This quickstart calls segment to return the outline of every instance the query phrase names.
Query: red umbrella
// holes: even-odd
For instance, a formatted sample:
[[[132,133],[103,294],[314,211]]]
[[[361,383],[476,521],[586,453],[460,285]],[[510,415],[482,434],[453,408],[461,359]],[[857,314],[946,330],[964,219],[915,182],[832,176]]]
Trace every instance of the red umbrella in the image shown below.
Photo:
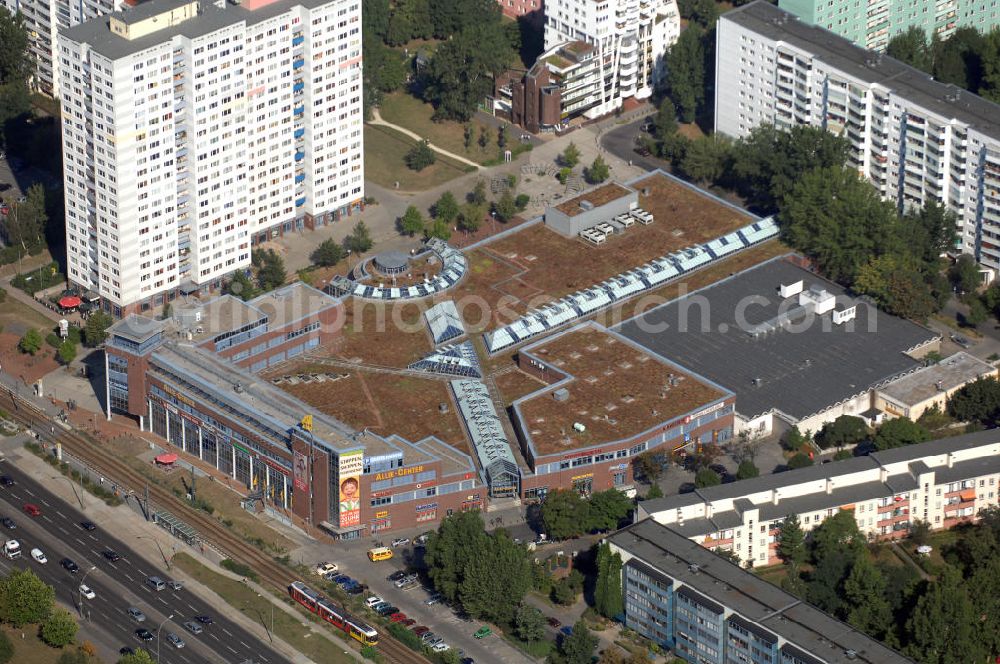
[[[162,464],[167,465],[175,463],[178,459],[178,455],[173,453],[166,453],[155,457],[155,462]]]
[[[64,309],[70,309],[78,307],[82,304],[81,298],[77,296],[63,296],[58,302],[59,306]]]

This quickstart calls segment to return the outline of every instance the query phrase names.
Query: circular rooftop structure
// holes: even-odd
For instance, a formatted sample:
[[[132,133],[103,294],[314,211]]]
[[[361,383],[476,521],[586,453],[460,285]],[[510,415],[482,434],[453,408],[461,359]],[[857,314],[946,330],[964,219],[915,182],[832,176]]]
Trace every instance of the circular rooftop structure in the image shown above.
[[[407,270],[409,262],[409,257],[404,253],[397,251],[391,251],[377,254],[373,260],[373,267],[379,272],[383,274],[390,275],[402,274]]]

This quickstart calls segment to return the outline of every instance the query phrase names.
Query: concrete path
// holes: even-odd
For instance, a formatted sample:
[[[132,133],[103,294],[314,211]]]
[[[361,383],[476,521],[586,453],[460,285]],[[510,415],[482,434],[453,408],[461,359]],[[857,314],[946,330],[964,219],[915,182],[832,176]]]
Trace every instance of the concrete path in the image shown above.
[[[369,124],[376,125],[386,126],[406,135],[416,140],[420,141],[425,139],[414,132],[400,126],[388,122],[382,119],[377,108],[373,109],[373,120],[369,120]],[[428,143],[429,147],[436,152],[449,157],[464,164],[474,167],[478,170],[483,170],[483,166],[466,158],[436,146],[432,143]]]

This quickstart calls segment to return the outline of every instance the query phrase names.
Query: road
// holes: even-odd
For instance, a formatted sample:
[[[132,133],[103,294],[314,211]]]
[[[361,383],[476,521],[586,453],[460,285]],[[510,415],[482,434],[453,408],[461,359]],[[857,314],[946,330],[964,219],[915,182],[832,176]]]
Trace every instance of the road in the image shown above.
[[[667,169],[668,163],[653,156],[643,157],[634,151],[636,136],[641,134],[640,127],[645,118],[640,118],[632,122],[601,132],[599,140],[603,149],[621,159],[647,170],[653,170],[661,168]]]
[[[31,569],[56,589],[57,598],[81,611],[84,623],[90,623],[120,646],[144,647],[156,654],[157,640],[144,644],[135,637],[135,630],[144,627],[155,634],[158,625],[164,622],[160,636],[160,661],[169,664],[199,664],[203,662],[237,664],[252,661],[258,664],[277,664],[289,661],[222,616],[227,608],[210,606],[187,589],[155,591],[143,582],[149,575],[169,579],[170,575],[147,562],[109,532],[115,526],[98,522],[96,530],[86,531],[79,524],[87,518],[13,466],[4,463],[1,470],[15,481],[14,486],[0,487],[0,513],[14,519],[18,527],[3,532],[4,539],[14,537],[22,544],[22,558],[12,561],[0,558],[5,570],[12,565]],[[198,637],[184,629],[182,624],[201,614],[211,615],[213,621]],[[87,584],[97,596],[90,600],[79,597],[78,586],[85,573]],[[137,607],[147,615],[146,621],[138,625],[126,613],[129,607]],[[49,561],[43,565],[32,560],[29,552],[35,547],[42,549]],[[81,569],[72,575],[59,565],[64,557],[73,560]],[[185,648],[175,648],[165,638],[172,631],[185,641]],[[23,511],[23,505],[30,502],[41,508],[41,515],[33,518]],[[122,559],[112,564],[101,553],[109,548],[120,554]]]

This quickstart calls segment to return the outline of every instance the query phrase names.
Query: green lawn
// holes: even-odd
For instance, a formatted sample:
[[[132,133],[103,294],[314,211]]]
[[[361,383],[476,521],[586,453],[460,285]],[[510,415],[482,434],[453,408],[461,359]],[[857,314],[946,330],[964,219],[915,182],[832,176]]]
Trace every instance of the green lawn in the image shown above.
[[[55,664],[63,652],[75,652],[78,648],[72,645],[62,649],[54,648],[47,645],[38,637],[38,626],[29,624],[22,629],[17,629],[9,625],[4,625],[0,627],[14,646],[14,656],[10,661],[15,663],[36,664]],[[78,633],[77,642],[81,644],[84,640],[82,634]],[[100,660],[90,658],[95,664]]]
[[[310,624],[310,615],[303,611],[298,619],[282,610],[273,608],[274,635],[317,664],[347,664],[355,661],[343,651],[354,647],[345,643],[341,646],[313,633],[313,629],[328,629],[323,626]],[[172,560],[179,567],[223,598],[232,608],[241,612],[256,622],[260,622],[262,615],[270,627],[273,604],[268,599],[258,596],[254,590],[241,582],[215,572],[185,553],[174,555]]]
[[[502,154],[496,142],[497,130],[480,122],[474,117],[470,123],[473,128],[473,141],[467,150],[464,144],[464,124],[452,121],[436,122],[431,119],[433,112],[432,106],[405,92],[396,92],[386,96],[379,110],[381,117],[388,122],[407,128],[441,148],[464,157],[482,165],[490,165],[498,163],[502,160]],[[513,150],[523,149],[518,140],[521,131],[516,127],[508,125],[507,137],[508,141],[507,148]],[[487,139],[486,147],[480,147],[479,143],[480,131],[485,128]]]
[[[418,172],[407,168],[403,158],[416,141],[395,130],[382,126],[366,125],[364,130],[365,178],[387,188],[394,188],[394,183],[398,181],[400,191],[422,191],[430,189],[473,171],[473,167],[465,165],[438,154],[434,164]]]

